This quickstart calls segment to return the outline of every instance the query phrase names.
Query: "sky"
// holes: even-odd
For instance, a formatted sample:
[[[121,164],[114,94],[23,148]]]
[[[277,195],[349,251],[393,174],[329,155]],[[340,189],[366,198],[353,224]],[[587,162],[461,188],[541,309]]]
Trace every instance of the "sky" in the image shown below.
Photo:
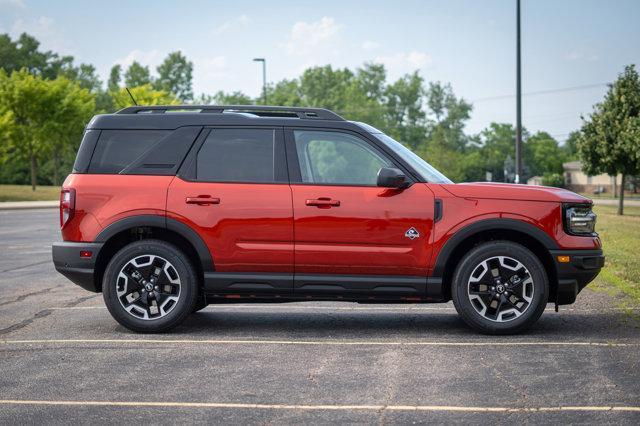
[[[260,92],[262,75],[260,65],[251,61],[255,57],[266,57],[268,82],[297,77],[307,67],[327,64],[355,69],[366,62],[379,62],[387,67],[389,80],[417,70],[427,81],[449,82],[456,95],[473,103],[472,116],[465,129],[469,134],[478,133],[492,122],[515,122],[515,0],[478,0],[310,1],[142,1],[74,1],[0,0],[0,33],[8,33],[14,38],[26,31],[40,40],[44,49],[75,56],[76,61],[94,64],[103,80],[107,79],[110,68],[117,63],[126,66],[135,60],[154,69],[170,51],[181,50],[194,64],[194,90],[196,94],[239,90],[257,98]],[[523,125],[530,131],[545,130],[561,141],[581,124],[580,116],[588,114],[627,64],[640,64],[640,0],[522,0]]]

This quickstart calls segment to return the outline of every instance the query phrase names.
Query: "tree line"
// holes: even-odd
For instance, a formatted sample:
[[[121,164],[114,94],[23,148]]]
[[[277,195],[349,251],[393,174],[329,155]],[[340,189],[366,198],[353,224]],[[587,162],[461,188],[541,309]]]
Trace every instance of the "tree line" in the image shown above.
[[[197,104],[253,104],[263,102],[239,92],[194,95],[192,87],[193,64],[180,51],[170,53],[153,73],[149,68],[135,61],[124,70],[121,65],[112,66],[107,82],[102,82],[91,64],[76,64],[73,57],[42,50],[34,37],[24,33],[14,41],[6,34],[0,36],[0,183],[39,184],[59,185],[71,168],[85,125],[93,114],[113,112],[132,104],[127,87],[140,105],[192,103]],[[473,104],[455,94],[450,84],[436,81],[427,82],[417,71],[390,82],[383,64],[367,63],[356,69],[334,68],[330,65],[308,68],[297,78],[284,80],[268,85],[267,102],[273,105],[319,107],[328,108],[351,120],[366,122],[405,144],[456,182],[488,180],[513,182],[515,173],[515,127],[509,123],[492,123],[477,134],[468,134],[463,130],[473,111]],[[547,132],[528,133],[525,128],[523,132],[524,177],[542,176],[544,184],[558,186],[563,184],[562,163],[579,158],[578,148],[582,132],[572,132],[562,145]]]

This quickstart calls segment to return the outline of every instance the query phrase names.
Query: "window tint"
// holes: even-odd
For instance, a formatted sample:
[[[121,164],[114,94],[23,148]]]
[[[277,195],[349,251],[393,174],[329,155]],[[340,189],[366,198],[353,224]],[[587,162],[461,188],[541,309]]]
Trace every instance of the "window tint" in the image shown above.
[[[218,182],[240,182],[271,183],[276,181],[274,173],[275,147],[275,137],[274,130],[260,129],[213,129],[197,154],[196,176],[198,180]]]
[[[136,160],[157,142],[165,136],[171,131],[130,130],[104,130],[101,133],[91,160],[89,168],[89,173],[117,174],[130,164]]]
[[[344,133],[324,131],[294,131],[297,153],[300,166],[301,175],[303,183],[315,183],[353,185],[376,185],[379,168],[391,166],[391,162],[366,142],[357,137]]]

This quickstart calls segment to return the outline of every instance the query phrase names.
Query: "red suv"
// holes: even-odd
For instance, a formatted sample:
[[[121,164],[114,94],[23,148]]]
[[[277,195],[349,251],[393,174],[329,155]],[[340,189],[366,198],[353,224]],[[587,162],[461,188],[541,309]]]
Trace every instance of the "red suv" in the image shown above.
[[[455,184],[397,141],[366,124],[348,121],[325,109],[257,106],[140,106],[94,117],[87,127],[74,166],[61,191],[60,220],[63,242],[52,245],[55,269],[86,290],[103,293],[106,306],[118,323],[139,332],[165,332],[208,304],[241,302],[348,301],[362,303],[406,303],[453,302],[460,315],[471,326],[484,333],[501,334],[518,332],[535,323],[549,302],[556,305],[573,303],[581,289],[596,277],[604,261],[590,200],[564,189],[491,183]]]

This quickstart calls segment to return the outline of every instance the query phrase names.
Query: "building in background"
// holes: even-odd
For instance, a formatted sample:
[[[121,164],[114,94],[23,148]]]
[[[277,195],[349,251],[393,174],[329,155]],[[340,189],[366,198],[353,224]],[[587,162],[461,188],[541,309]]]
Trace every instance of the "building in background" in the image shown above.
[[[621,175],[614,177],[607,174],[601,174],[593,176],[588,176],[582,169],[582,164],[579,160],[563,163],[565,187],[575,192],[590,193],[604,193],[615,194],[621,182]]]
[[[527,180],[527,185],[536,185],[540,186],[543,185],[541,176],[533,176]]]

